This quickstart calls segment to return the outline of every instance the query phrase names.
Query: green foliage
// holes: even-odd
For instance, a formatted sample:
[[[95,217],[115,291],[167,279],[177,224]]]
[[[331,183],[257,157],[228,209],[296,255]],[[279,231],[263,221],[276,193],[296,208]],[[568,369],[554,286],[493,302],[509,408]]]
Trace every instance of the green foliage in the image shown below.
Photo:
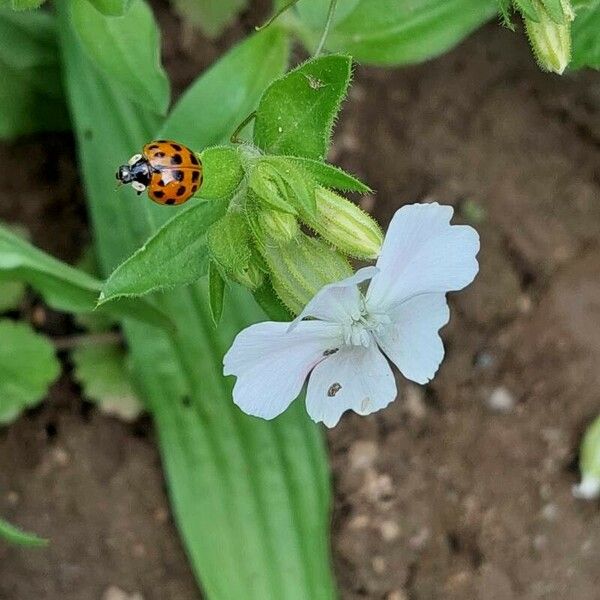
[[[11,544],[29,547],[44,547],[48,545],[48,540],[39,537],[33,534],[28,533],[0,518],[0,539],[3,539]]]
[[[68,117],[64,102],[60,76],[58,50],[55,39],[55,19],[49,14],[41,11],[37,12],[15,13],[8,9],[0,8],[0,77],[2,81],[0,88],[0,139],[10,138],[39,131],[62,130],[68,126]]]
[[[245,9],[247,5],[247,0],[172,0],[176,9],[188,22],[202,30],[204,34],[211,38],[217,37],[234,20],[238,13]]]
[[[327,56],[306,62],[272,84],[264,93],[258,107],[254,131],[254,143],[266,153],[300,156],[322,161],[327,156],[334,119],[346,94],[351,75],[351,58],[344,56]]]
[[[587,429],[580,447],[580,451],[579,464],[582,475],[595,478],[600,480],[600,417],[597,417]]]
[[[101,15],[88,0],[71,0],[72,19],[80,39],[82,48],[97,67],[107,75],[126,97],[150,110],[160,114],[166,113],[170,99],[169,83],[165,72],[160,63],[158,30],[152,12],[143,0],[132,0],[128,11],[121,18]]]
[[[89,0],[92,5],[101,13],[108,16],[123,16],[128,10],[132,0]]]
[[[28,324],[21,322],[16,322],[6,319],[0,319],[0,424],[5,424],[14,420],[24,409],[32,407],[39,403],[46,394],[50,385],[58,376],[60,372],[60,364],[56,358],[52,344],[44,337],[34,332]]]
[[[350,191],[364,193],[368,193],[372,191],[370,187],[365,184],[352,175],[344,171],[340,168],[320,161],[302,157],[290,156],[284,158],[291,163],[299,167],[305,172],[309,174],[317,182],[324,187],[335,189],[342,191]]]
[[[9,7],[15,11],[20,11],[33,9],[37,8],[43,4],[46,0],[0,0],[0,7]]]
[[[161,134],[167,137],[178,140],[195,149],[217,145],[228,141],[235,128],[247,114],[254,110],[264,89],[275,77],[275,73],[281,73],[287,65],[289,49],[289,41],[286,34],[275,25],[248,38],[241,44],[232,49],[188,88],[171,112]]]
[[[219,328],[215,332],[207,300],[206,280],[203,284],[179,288],[161,297],[162,306],[176,319],[178,334],[172,339],[127,320],[124,325],[136,378],[156,425],[174,510],[192,565],[201,579],[205,597],[211,600],[242,598],[246,600],[325,600],[334,596],[330,570],[327,534],[329,527],[329,488],[326,462],[321,437],[298,404],[275,422],[264,422],[244,416],[231,402],[231,383],[222,377],[222,357],[239,329],[265,317],[247,294],[232,288]],[[107,273],[138,248],[174,213],[147,201],[137,203],[128,192],[113,193],[115,156],[127,157],[149,139],[162,136],[178,139],[195,149],[222,143],[245,116],[255,108],[264,86],[283,72],[287,56],[286,38],[277,28],[251,37],[229,53],[188,90],[161,130],[152,115],[123,100],[111,81],[93,70],[70,31],[70,25],[63,10],[61,32],[66,64],[66,76],[103,271]]]
[[[25,286],[20,282],[0,279],[0,314],[18,308],[25,292]]]
[[[79,313],[88,313],[95,310],[102,283],[85,273],[67,265],[34,247],[7,228],[0,225],[0,279],[23,281],[29,284],[41,294],[49,305],[58,310]],[[126,299],[122,299],[105,306],[103,310],[118,317],[128,316],[160,327],[171,328],[171,321],[165,314],[153,305],[147,302],[136,303]]]
[[[575,69],[586,67],[600,69],[600,0],[590,0],[585,3],[581,3],[576,8],[576,17],[572,25],[572,60],[570,66]]]
[[[497,10],[496,0],[360,0],[356,3],[350,2],[349,9],[329,34],[326,47],[330,51],[350,54],[357,62],[378,65],[396,65],[420,62],[445,52],[462,40],[468,34],[494,16]],[[318,26],[309,22],[300,27],[300,34],[309,49],[314,49],[323,29],[323,19]],[[309,12],[323,15],[323,0],[302,0],[302,14]]]
[[[208,267],[207,240],[206,234],[209,227],[223,215],[226,207],[223,201],[199,202],[178,213],[166,223],[140,248],[114,271],[103,285],[100,297],[100,306],[120,296],[138,296],[180,285],[191,284],[207,273]]]
[[[97,344],[83,345],[73,350],[71,355],[75,368],[74,373],[75,379],[79,382],[83,389],[84,396],[98,405],[99,409],[104,413],[116,416],[127,421],[135,420],[142,411],[142,405],[135,391],[128,366],[126,353],[122,348],[109,344],[95,343]]]
[[[239,153],[236,149],[229,147],[218,146],[216,147],[208,148],[200,154],[203,168],[203,183],[195,197],[210,200],[231,198],[241,183],[244,176],[244,171]]]

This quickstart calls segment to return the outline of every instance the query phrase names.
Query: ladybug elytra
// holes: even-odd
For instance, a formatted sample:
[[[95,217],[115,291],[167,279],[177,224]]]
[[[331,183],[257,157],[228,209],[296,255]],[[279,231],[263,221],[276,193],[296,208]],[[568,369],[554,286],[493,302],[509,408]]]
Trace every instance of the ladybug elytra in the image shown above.
[[[116,178],[123,184],[131,184],[138,195],[147,189],[149,198],[155,202],[164,205],[179,205],[185,202],[197,192],[203,182],[202,164],[193,151],[181,144],[168,140],[157,140],[149,143],[144,146],[141,154],[133,155],[126,165],[122,165],[117,169]]]

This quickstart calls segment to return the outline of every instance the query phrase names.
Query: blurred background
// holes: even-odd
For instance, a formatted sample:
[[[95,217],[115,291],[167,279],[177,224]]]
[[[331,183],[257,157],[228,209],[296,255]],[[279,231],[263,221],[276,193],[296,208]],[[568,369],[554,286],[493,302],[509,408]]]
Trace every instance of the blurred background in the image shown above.
[[[600,103],[600,76],[590,70],[558,76],[540,72],[523,37],[492,22],[441,58],[419,66],[395,69],[357,68],[353,86],[336,131],[330,161],[359,176],[377,192],[357,200],[386,227],[394,211],[405,203],[435,200],[455,206],[458,220],[473,224],[481,234],[480,275],[467,291],[450,298],[453,319],[442,332],[448,354],[436,379],[425,388],[400,380],[401,400],[371,417],[346,416],[328,436],[334,481],[333,552],[342,599],[421,600],[453,599],[510,600],[560,599],[597,600],[600,587],[600,516],[597,503],[573,500],[570,487],[578,480],[577,455],[582,433],[600,410]],[[47,401],[0,432],[0,514],[52,539],[52,545],[42,551],[0,546],[0,599],[120,600],[195,599],[200,597],[172,519],[151,421],[143,416],[128,424],[102,413],[86,401],[68,369],[53,387]],[[34,244],[65,260],[76,262],[90,239],[72,136],[67,133],[35,135],[0,144],[0,220],[26,227]],[[212,41],[182,21],[167,3],[152,3],[163,34],[163,59],[177,95],[206,67],[268,15],[265,3],[253,4],[223,35]],[[29,295],[21,312],[45,333],[64,336],[73,332],[73,319],[47,309],[35,295]]]

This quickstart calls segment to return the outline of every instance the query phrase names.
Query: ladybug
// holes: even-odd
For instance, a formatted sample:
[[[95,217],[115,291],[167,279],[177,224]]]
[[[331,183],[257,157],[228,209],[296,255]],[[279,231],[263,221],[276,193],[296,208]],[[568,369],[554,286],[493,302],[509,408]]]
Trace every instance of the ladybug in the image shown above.
[[[158,204],[167,205],[179,205],[185,202],[195,194],[202,184],[203,178],[203,171],[201,163],[192,150],[183,145],[173,141],[165,140],[157,140],[149,143],[144,146],[141,154],[134,154],[126,165],[119,166],[116,175],[117,180],[124,184],[130,184],[140,194],[147,189],[149,198]]]

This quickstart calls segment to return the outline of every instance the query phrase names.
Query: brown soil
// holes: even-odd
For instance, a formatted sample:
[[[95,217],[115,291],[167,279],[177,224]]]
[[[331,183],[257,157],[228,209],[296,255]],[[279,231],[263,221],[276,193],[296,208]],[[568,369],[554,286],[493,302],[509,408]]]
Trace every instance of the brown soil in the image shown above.
[[[365,178],[379,193],[361,201],[385,224],[400,204],[432,198],[456,206],[459,220],[476,220],[482,238],[481,273],[470,290],[452,297],[453,319],[444,332],[448,357],[435,381],[424,389],[401,381],[402,397],[388,409],[369,418],[347,417],[329,434],[335,487],[333,551],[343,599],[431,600],[598,599],[600,586],[600,515],[597,504],[574,501],[569,490],[577,477],[577,448],[584,428],[599,411],[600,316],[600,77],[588,72],[557,78],[537,71],[522,37],[490,25],[447,56],[426,65],[400,70],[358,69],[351,97],[338,127],[331,159]],[[103,416],[80,399],[68,373],[54,387],[46,403],[0,433],[0,515],[52,539],[49,549],[31,551],[0,546],[0,598],[10,600],[79,600],[122,597],[111,586],[152,599],[192,600],[199,596],[170,515],[151,427],[145,420],[129,426]],[[88,236],[69,136],[45,136],[0,146],[5,173],[20,173],[6,181],[0,192],[0,217],[27,224],[35,242],[62,257],[73,259]],[[166,61],[180,90],[242,31],[239,25],[216,45],[179,35],[179,22],[161,10],[161,25],[177,43],[166,48]],[[48,312],[44,328],[53,334],[71,329],[71,321]]]

